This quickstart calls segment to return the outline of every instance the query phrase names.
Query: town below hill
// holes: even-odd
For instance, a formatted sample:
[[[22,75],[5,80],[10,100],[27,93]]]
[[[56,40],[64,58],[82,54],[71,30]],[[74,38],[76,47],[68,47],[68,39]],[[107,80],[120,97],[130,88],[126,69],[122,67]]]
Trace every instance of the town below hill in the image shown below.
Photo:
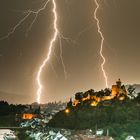
[[[30,105],[17,105],[9,104],[4,101],[0,101],[0,127],[19,127],[20,129],[14,131],[18,134],[17,135],[20,140],[26,140],[26,139],[30,140],[42,138],[58,137],[60,136],[69,140],[81,139],[86,140],[89,136],[93,139],[97,139],[97,132],[102,133],[102,136],[98,138],[111,140],[112,137],[116,140],[123,140],[127,138],[135,138],[138,140],[140,139],[140,93],[136,89],[136,85],[132,85],[126,86],[123,85],[120,79],[111,87],[111,89],[107,88],[103,90],[99,91],[95,91],[91,89],[85,92],[79,92],[75,93],[75,98],[66,103],[59,102],[57,103],[40,104],[34,103]]]

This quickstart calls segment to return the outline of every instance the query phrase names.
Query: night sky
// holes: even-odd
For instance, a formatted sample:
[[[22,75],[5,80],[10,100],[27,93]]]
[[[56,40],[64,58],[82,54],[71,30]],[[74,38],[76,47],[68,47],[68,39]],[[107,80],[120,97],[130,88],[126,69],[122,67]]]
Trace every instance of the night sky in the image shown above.
[[[51,58],[49,62],[44,69],[42,76],[43,92],[41,100],[42,103],[53,101],[66,100],[73,96],[75,92],[84,91],[91,89],[99,90],[105,88],[105,82],[100,67],[102,60],[99,55],[100,43],[100,37],[97,31],[96,21],[94,19],[93,15],[95,8],[94,0],[56,0],[58,17],[58,23],[59,31],[66,37],[70,38],[75,41],[70,41],[62,40],[63,52],[63,58],[68,75],[68,79],[65,79],[62,65],[60,57],[60,48],[59,41],[57,38]],[[52,24],[53,20],[52,7],[52,3],[50,2],[44,11],[39,14],[37,19],[29,33],[25,34],[34,17],[34,15],[28,17],[16,30],[9,38],[0,41],[0,99],[4,99],[12,103],[31,103],[36,101],[37,84],[36,79],[37,72],[39,67],[47,53],[50,40],[53,34],[53,28]],[[140,84],[140,79],[139,75],[140,69],[140,23],[140,0],[100,0],[100,8],[98,12],[101,28],[105,38],[104,48],[103,52],[106,59],[105,67],[110,87],[119,77],[126,84]],[[44,3],[46,1],[40,0],[0,0],[0,37],[5,36],[26,14],[29,9],[36,10],[40,8]]]

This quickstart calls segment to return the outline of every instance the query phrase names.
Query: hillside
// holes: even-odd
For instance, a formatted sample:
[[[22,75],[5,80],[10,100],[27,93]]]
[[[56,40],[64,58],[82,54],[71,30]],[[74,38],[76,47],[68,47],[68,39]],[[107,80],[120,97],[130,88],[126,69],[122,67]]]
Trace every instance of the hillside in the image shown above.
[[[140,120],[140,109],[139,105],[132,101],[128,101],[130,100],[123,102],[117,102],[117,101],[108,106],[106,105],[101,104],[96,107],[88,106],[87,104],[76,107],[69,108],[69,112],[67,113],[65,110],[60,112],[54,116],[54,118],[50,121],[50,125],[54,127],[59,127],[73,129],[81,129],[94,128],[96,124],[97,125],[100,127],[104,127],[108,125],[117,124],[125,124],[133,122],[136,122]]]
[[[78,129],[82,130],[85,129],[91,129],[95,130],[96,127],[105,129],[106,131],[107,127],[110,131],[110,135],[116,138],[117,138],[119,134],[120,136],[128,134],[136,137],[140,137],[140,93],[134,100],[130,99],[126,96],[122,95],[121,96],[124,96],[123,100],[121,99],[119,94],[116,94],[112,99],[108,100],[104,100],[104,98],[107,93],[106,93],[102,91],[102,97],[99,98],[103,98],[97,104],[93,105],[92,106],[93,100],[91,97],[89,98],[86,97],[82,98],[76,106],[73,106],[71,100],[68,104],[67,108],[64,110],[56,114],[53,118],[49,123],[49,126],[53,127],[71,129],[77,130]],[[101,91],[97,92],[96,93],[96,97],[100,93],[101,95]],[[85,95],[86,92],[82,94]]]

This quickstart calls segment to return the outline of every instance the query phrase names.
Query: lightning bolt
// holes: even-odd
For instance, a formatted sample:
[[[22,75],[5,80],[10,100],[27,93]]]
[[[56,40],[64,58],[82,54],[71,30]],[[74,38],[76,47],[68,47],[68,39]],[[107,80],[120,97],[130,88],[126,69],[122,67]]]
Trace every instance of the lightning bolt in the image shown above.
[[[54,44],[57,39],[57,37],[60,41],[60,56],[64,72],[65,78],[66,79],[68,78],[67,73],[63,58],[62,44],[62,40],[61,39],[68,41],[66,42],[71,42],[75,44],[77,44],[77,42],[72,40],[72,39],[65,37],[59,32],[57,25],[58,16],[57,15],[57,6],[55,0],[44,0],[45,4],[42,7],[35,11],[33,10],[27,10],[27,11],[23,13],[26,14],[11,30],[8,34],[3,37],[0,38],[0,40],[6,39],[10,37],[23,22],[26,21],[29,16],[34,15],[34,18],[30,24],[27,30],[26,31],[26,35],[28,35],[28,33],[31,29],[33,25],[37,19],[39,15],[39,13],[43,11],[47,6],[50,1],[52,2],[53,6],[52,12],[54,17],[53,24],[54,33],[49,45],[49,49],[47,54],[45,58],[41,64],[37,73],[36,79],[37,81],[38,86],[37,93],[37,101],[40,105],[40,100],[42,92],[43,84],[42,86],[41,79],[41,75],[43,71],[44,68],[50,59],[54,46]],[[102,39],[101,44],[100,54],[103,60],[103,64],[102,62],[101,67],[106,81],[106,85],[108,88],[107,77],[104,69],[105,59],[105,58],[102,53],[103,49],[104,38],[99,25],[99,21],[96,14],[97,14],[98,8],[99,8],[99,4],[98,4],[97,0],[95,0],[95,1],[97,8],[95,9],[94,16],[97,22],[98,31]]]
[[[58,15],[57,17],[56,5],[55,0],[46,0],[43,2],[45,2],[43,6],[37,10],[36,11],[32,10],[26,10],[26,11],[22,13],[26,15],[11,29],[12,30],[8,32],[8,34],[0,38],[0,40],[3,40],[8,38],[13,34],[14,34],[18,27],[21,26],[22,23],[26,21],[29,16],[34,15],[34,17],[29,26],[27,30],[26,31],[26,36],[27,36],[29,32],[32,28],[33,25],[36,21],[38,17],[40,12],[42,12],[47,6],[50,1],[52,1],[53,7],[52,11],[54,16],[53,24],[54,32],[52,40],[50,41],[49,50],[46,57],[45,56],[45,60],[44,60],[39,68],[36,79],[37,81],[38,86],[37,95],[37,102],[40,103],[40,99],[42,90],[41,78],[41,74],[43,70],[43,69],[49,60],[51,55],[54,44],[58,36],[60,41],[60,57],[62,64],[64,72],[65,79],[67,79],[67,73],[63,58],[62,43],[62,39],[68,41],[66,42],[70,42],[76,44],[76,41],[74,41],[70,38],[68,38],[62,35],[59,31],[57,27],[57,19]]]
[[[57,26],[57,18],[56,5],[55,0],[52,0],[53,6],[53,10],[52,11],[54,15],[54,20],[53,24],[54,32],[52,40],[50,41],[49,50],[46,57],[43,62],[39,68],[39,70],[37,74],[37,81],[38,85],[37,96],[37,101],[40,105],[40,99],[42,91],[43,86],[42,86],[40,78],[41,76],[41,72],[42,74],[43,69],[48,61],[49,61],[52,51],[52,49],[57,38],[59,33]]]
[[[103,49],[104,41],[104,37],[100,27],[100,22],[97,16],[97,13],[100,6],[97,0],[94,0],[94,1],[96,5],[96,7],[94,13],[94,19],[96,20],[97,24],[98,32],[101,38],[100,54],[100,55],[103,61],[101,64],[101,70],[102,70],[105,81],[105,84],[107,88],[108,86],[108,78],[106,74],[106,72],[104,68],[104,66],[106,62],[106,60],[103,54]]]
[[[13,34],[18,27],[29,17],[31,13],[28,13],[25,17],[20,20],[13,29],[9,32],[8,33],[8,34],[0,38],[0,40],[3,40],[9,38],[9,36]]]
[[[60,51],[60,57],[63,69],[64,73],[65,81],[68,77],[68,73],[67,73],[65,64],[63,58],[63,52],[62,43],[62,39],[69,43],[71,43],[75,45],[79,44],[77,43],[78,42],[70,38],[64,36],[63,34],[59,33],[59,37]]]
[[[62,39],[59,35],[60,47],[60,57],[62,64],[64,72],[65,79],[67,79],[67,73],[65,64],[63,58],[63,54],[62,43]]]
[[[57,39],[58,38],[60,42],[60,57],[62,64],[64,72],[65,79],[67,79],[68,76],[67,75],[66,67],[64,63],[63,57],[62,54],[63,56],[62,45],[62,39],[67,41],[68,42],[73,42],[71,43],[76,44],[78,43],[70,38],[63,36],[64,35],[60,33],[57,26],[57,22],[58,18],[57,13],[57,6],[55,0],[52,0],[53,5],[53,9],[52,11],[54,16],[53,25],[54,33],[52,38],[50,42],[49,49],[49,50],[46,57],[43,62],[39,68],[39,70],[37,74],[37,79],[36,77],[38,85],[37,96],[37,101],[39,105],[40,103],[40,99],[42,91],[43,85],[41,83],[41,74],[43,70],[43,69],[46,65],[50,58],[53,50],[54,44]]]
[[[34,23],[37,19],[39,13],[45,9],[48,4],[50,0],[47,0],[43,7],[42,7],[38,10],[37,11],[29,10],[23,13],[26,14],[12,29],[9,33],[8,31],[8,34],[0,38],[0,40],[3,40],[9,38],[13,33],[14,35],[14,33],[19,26],[31,15],[34,14],[35,16],[28,29],[27,28],[26,36],[31,29]]]
[[[57,26],[58,17],[57,14],[57,6],[55,0],[51,0],[53,5],[53,7],[52,11],[54,16],[53,25],[54,33],[49,45],[49,50],[46,57],[45,58],[43,62],[39,68],[37,75],[37,79],[36,77],[38,85],[37,96],[37,101],[40,105],[40,100],[42,92],[43,85],[41,83],[41,74],[48,61],[49,61],[53,50],[54,44],[57,39],[58,38],[60,42],[60,57],[62,64],[64,72],[65,79],[67,79],[68,76],[67,75],[66,67],[64,63],[63,57],[62,54],[63,56],[62,45],[62,39],[68,41],[66,42],[70,42],[74,44],[76,44],[78,43],[70,38],[63,36],[64,35],[60,33]]]

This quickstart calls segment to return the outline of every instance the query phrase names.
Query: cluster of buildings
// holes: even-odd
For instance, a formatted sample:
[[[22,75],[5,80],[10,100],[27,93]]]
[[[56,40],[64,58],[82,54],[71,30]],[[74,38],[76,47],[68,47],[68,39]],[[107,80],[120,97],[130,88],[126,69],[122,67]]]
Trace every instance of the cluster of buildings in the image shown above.
[[[17,140],[17,136],[13,133],[15,132],[9,129],[0,129],[0,140]]]
[[[32,120],[36,118],[38,118],[42,120],[46,120],[47,123],[51,118],[52,120],[52,116],[53,116],[60,111],[65,109],[66,107],[66,103],[63,103],[59,102],[57,103],[51,103],[39,105],[36,103],[30,104],[32,105],[27,105],[27,107],[23,112],[22,114],[16,114],[16,121],[19,122],[23,122],[28,120]]]

